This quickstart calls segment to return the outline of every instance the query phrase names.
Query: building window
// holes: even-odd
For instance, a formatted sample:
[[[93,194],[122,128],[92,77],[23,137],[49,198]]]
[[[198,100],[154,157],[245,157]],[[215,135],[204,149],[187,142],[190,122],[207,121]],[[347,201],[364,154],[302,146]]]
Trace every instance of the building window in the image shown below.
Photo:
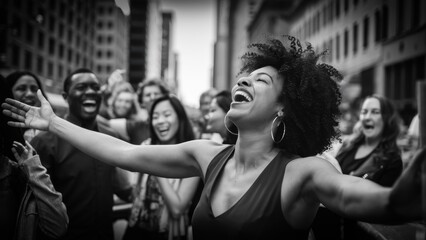
[[[108,50],[106,55],[107,55],[108,58],[111,58],[112,56],[112,52],[109,50]]]
[[[67,38],[68,44],[70,44],[71,46],[73,37],[72,33],[73,33],[71,29],[68,30],[68,34]]]
[[[50,62],[48,64],[48,76],[53,77],[53,64],[54,63]]]
[[[59,58],[62,58],[60,59],[64,58],[64,56],[65,48],[63,44],[60,44],[59,47]]]
[[[103,27],[103,22],[102,21],[98,21],[97,23],[97,27],[98,29],[102,29]]]
[[[42,56],[38,56],[37,59],[37,74],[43,75],[44,73],[43,68],[44,64],[44,60]]]
[[[338,61],[340,57],[340,36],[341,35],[337,34],[336,39],[336,46],[335,51],[336,49],[335,53],[336,51],[335,57],[336,55],[336,61]]]
[[[65,28],[63,24],[60,24],[59,27],[59,38],[62,39],[63,38],[65,29],[63,28]]]
[[[21,19],[18,16],[14,16],[14,22],[12,24],[12,35],[18,37],[22,36],[21,35],[22,29]]]
[[[68,25],[71,26],[73,24],[74,20],[74,13],[72,9],[70,11],[69,9],[68,16]]]
[[[57,0],[50,0],[49,3],[49,7],[50,11],[53,11],[51,12],[55,11],[56,5]]]
[[[112,71],[112,67],[109,65],[107,65],[106,67],[106,71],[109,75]]]
[[[112,29],[113,27],[113,22],[109,21],[107,24],[108,29]]]
[[[349,10],[349,0],[343,0],[344,2],[344,7],[343,5],[344,9],[344,11],[346,14]]]
[[[103,55],[101,50],[98,50],[97,53],[97,57],[99,58],[103,57],[101,56]]]
[[[100,44],[104,43],[103,42],[103,38],[100,34],[97,38],[97,42]]]
[[[20,50],[19,46],[15,45],[13,45],[12,50],[12,63],[15,67],[20,68]]]
[[[26,38],[27,42],[31,44],[33,41],[33,27],[29,22],[27,25],[26,34]]]
[[[50,32],[54,32],[55,30],[55,18],[53,16],[49,16],[49,30]]]
[[[420,0],[413,0],[412,3],[412,28],[418,27],[420,22],[420,17],[422,9],[421,10],[421,5]]]
[[[62,79],[63,75],[63,66],[60,64],[58,64],[58,78]]]
[[[25,62],[24,66],[25,70],[32,71],[32,53],[29,51],[25,51],[25,55],[24,64]]]
[[[334,39],[330,38],[328,44],[329,53],[328,54],[328,61],[331,62],[332,62],[333,58],[333,40]]]
[[[60,5],[60,16],[64,16],[65,18],[66,14],[66,6],[64,2],[61,2]]]
[[[326,26],[327,22],[327,14],[328,16],[327,11],[327,6],[325,5],[324,4],[322,13],[323,17],[323,26]]]
[[[55,53],[55,40],[54,38],[50,38],[49,41],[49,53],[50,55],[54,55]]]
[[[335,3],[335,12],[336,18],[338,18],[340,14],[340,0],[336,0]]]
[[[403,0],[398,0],[397,5],[397,12],[396,25],[397,23],[396,30],[397,34],[401,34],[404,30],[404,19],[405,15],[404,12],[404,8],[405,4]]]
[[[101,65],[97,65],[97,73],[102,73],[102,66]]]
[[[386,5],[384,5],[382,11],[382,34],[381,39],[387,39],[388,35],[388,6]]]
[[[356,23],[354,23],[353,28],[353,53],[355,54],[357,53],[358,45],[358,24]]]
[[[364,19],[363,24],[364,24],[363,41],[363,47],[366,48],[368,47],[369,35],[369,18],[367,15]]]
[[[72,54],[73,56],[72,51],[72,49],[68,49],[68,55],[67,53],[68,57],[67,60],[70,65],[72,61]]]
[[[99,6],[98,9],[98,13],[99,15],[103,15],[104,11],[104,10],[103,6]]]
[[[107,43],[110,43],[108,44],[112,43],[113,38],[110,34],[107,38]]]
[[[376,10],[375,13],[375,42],[379,42],[381,40],[382,26],[381,19],[381,15],[379,10]]]
[[[348,47],[349,43],[349,33],[347,29],[344,32],[344,56],[347,57],[348,55],[349,45]]]
[[[79,47],[80,47],[80,42],[81,40],[79,35],[77,35],[76,38],[76,46]]]
[[[44,33],[41,31],[39,32],[38,33],[38,47],[41,51],[42,50],[44,49],[45,41]]]

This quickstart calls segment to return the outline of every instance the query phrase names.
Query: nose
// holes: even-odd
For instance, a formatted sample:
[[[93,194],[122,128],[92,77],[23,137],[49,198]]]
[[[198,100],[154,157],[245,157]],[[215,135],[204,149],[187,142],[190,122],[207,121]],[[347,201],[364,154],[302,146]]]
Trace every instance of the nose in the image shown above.
[[[36,93],[35,92],[30,89],[32,88],[27,88],[27,90],[25,92],[25,96],[28,96],[26,97],[31,96],[35,96]]]
[[[251,86],[251,82],[249,78],[247,77],[243,77],[241,78],[237,81],[237,85],[240,86]]]

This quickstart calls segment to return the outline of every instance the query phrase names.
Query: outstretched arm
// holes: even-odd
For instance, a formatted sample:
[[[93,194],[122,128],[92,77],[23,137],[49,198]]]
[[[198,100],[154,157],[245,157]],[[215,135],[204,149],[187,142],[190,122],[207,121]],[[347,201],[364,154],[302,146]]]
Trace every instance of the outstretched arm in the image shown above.
[[[421,219],[421,198],[420,167],[422,163],[426,161],[426,149],[422,149],[416,153],[410,166],[403,173],[392,188],[383,187],[371,181],[356,177],[340,174],[333,170],[323,164],[317,164],[319,169],[313,171],[311,185],[311,189],[318,201],[322,203],[328,208],[343,216],[369,222],[386,223],[390,224],[411,221],[416,221]]]
[[[40,108],[30,106],[12,99],[6,99],[6,103],[2,104],[4,114],[18,120],[15,122],[9,122],[8,124],[15,127],[23,127],[34,128],[42,130],[47,130],[66,140],[79,149],[94,158],[109,164],[133,171],[138,171],[160,176],[172,178],[178,178],[195,176],[200,175],[200,168],[194,155],[194,149],[197,149],[192,142],[186,142],[179,145],[145,146],[133,145],[113,137],[100,133],[88,130],[75,125],[55,115],[50,105],[40,92],[37,93],[42,105]]]

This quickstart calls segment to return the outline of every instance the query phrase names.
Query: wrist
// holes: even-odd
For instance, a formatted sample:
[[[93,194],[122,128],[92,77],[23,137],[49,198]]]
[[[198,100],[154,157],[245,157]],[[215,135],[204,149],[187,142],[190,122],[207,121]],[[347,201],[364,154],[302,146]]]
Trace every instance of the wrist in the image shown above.
[[[52,132],[53,132],[56,122],[58,118],[56,115],[54,115],[49,119],[48,124],[47,131]]]

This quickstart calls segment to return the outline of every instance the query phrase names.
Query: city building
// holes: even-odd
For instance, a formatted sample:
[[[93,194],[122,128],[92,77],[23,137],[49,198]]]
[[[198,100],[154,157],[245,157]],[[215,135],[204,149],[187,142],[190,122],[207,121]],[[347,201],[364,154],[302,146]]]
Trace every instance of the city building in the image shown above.
[[[240,67],[235,62],[247,44],[262,39],[266,36],[274,36],[291,35],[300,39],[302,44],[309,42],[317,52],[328,51],[319,61],[329,63],[336,68],[345,76],[341,84],[343,97],[343,101],[353,108],[357,108],[360,99],[372,93],[377,93],[393,99],[406,125],[416,112],[416,81],[426,81],[426,15],[422,14],[426,11],[426,2],[418,0],[379,0],[375,1],[357,0],[242,0],[233,1],[218,0],[218,25],[217,42],[215,48],[215,81],[220,81],[228,84]],[[216,87],[224,83],[215,83]]]
[[[64,107],[65,103],[60,95],[62,91],[64,78],[72,71],[82,67],[89,68],[99,75],[100,79],[104,81],[114,68],[127,68],[127,45],[128,39],[126,18],[119,8],[115,6],[114,0],[77,0],[73,1],[59,0],[46,0],[42,1],[26,0],[2,0],[0,7],[0,30],[2,37],[0,43],[0,74],[6,77],[11,71],[22,70],[31,71],[40,77],[48,94],[49,98],[53,105]]]
[[[96,33],[95,55],[94,60],[95,68],[94,70],[100,79],[105,82],[113,71],[117,69],[123,69],[127,70],[128,66],[128,30],[129,32],[128,23],[128,18],[119,7],[116,6],[114,0],[97,0],[96,25]]]

